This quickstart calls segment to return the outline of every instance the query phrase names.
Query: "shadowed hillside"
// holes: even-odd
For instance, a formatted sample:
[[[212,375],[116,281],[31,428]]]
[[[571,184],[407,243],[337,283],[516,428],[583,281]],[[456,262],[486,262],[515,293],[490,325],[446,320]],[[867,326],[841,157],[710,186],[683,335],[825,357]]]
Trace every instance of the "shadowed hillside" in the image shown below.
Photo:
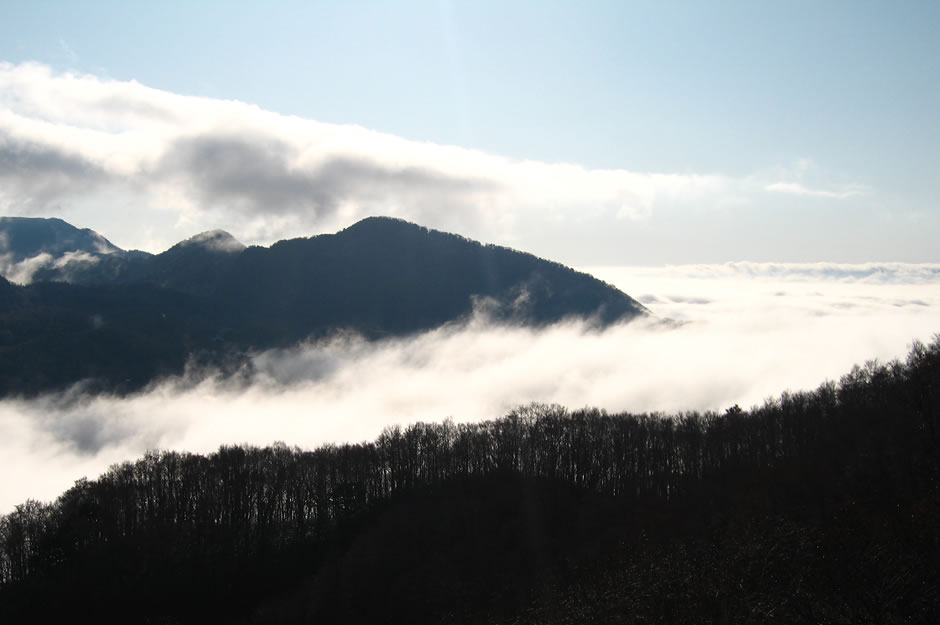
[[[481,313],[496,322],[541,326],[574,316],[604,325],[649,314],[642,305],[613,287],[590,276],[528,254],[476,242],[394,219],[368,218],[336,234],[282,241],[268,248],[243,246],[225,232],[202,233],[158,255],[112,250],[59,261],[51,258],[32,274],[32,285],[20,287],[4,283],[0,297],[0,373],[0,394],[31,394],[88,379],[94,387],[119,392],[133,391],[165,374],[181,374],[189,359],[230,370],[245,366],[248,351],[288,346],[302,340],[323,337],[338,331],[352,331],[374,339],[428,330]]]
[[[0,255],[7,257],[8,262],[19,262],[45,253],[56,259],[69,252],[75,252],[93,254],[110,254],[122,251],[109,241],[97,233],[89,229],[79,229],[58,218],[0,217]]]

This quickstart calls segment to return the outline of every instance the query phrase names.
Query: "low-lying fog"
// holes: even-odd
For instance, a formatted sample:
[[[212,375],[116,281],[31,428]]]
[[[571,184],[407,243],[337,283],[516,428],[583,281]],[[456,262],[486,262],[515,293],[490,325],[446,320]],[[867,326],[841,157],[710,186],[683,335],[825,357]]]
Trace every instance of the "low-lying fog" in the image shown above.
[[[224,443],[268,444],[278,440],[309,449],[328,442],[355,442],[373,438],[387,425],[452,418],[456,422],[498,417],[517,404],[553,401],[570,407],[597,406],[612,411],[721,410],[736,403],[747,408],[785,390],[811,389],[869,359],[903,358],[912,340],[930,341],[940,329],[940,265],[785,265],[740,263],[656,268],[584,268],[632,295],[658,315],[689,322],[672,330],[642,321],[597,331],[581,323],[566,323],[539,330],[493,327],[481,319],[405,339],[368,344],[349,336],[256,356],[257,379],[247,387],[220,380],[166,382],[133,398],[83,397],[78,391],[27,401],[0,401],[0,514],[28,498],[50,501],[83,476],[93,479],[114,463],[137,458],[150,448],[211,452]]]

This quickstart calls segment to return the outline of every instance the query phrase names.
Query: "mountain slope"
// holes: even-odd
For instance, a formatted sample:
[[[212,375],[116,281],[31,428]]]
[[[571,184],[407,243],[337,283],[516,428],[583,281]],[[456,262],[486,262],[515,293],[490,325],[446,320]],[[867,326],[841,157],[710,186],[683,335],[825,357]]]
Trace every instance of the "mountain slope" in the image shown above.
[[[79,229],[58,218],[0,217],[0,254],[7,254],[11,262],[18,262],[45,253],[57,258],[68,252],[82,252],[92,254],[108,254],[122,251],[99,234],[89,229]]]
[[[247,352],[283,346],[349,329],[372,339],[425,331],[481,313],[492,321],[539,326],[575,316],[602,325],[649,314],[638,302],[611,286],[588,275],[527,254],[388,218],[368,218],[338,233],[281,241],[270,247],[244,247],[225,231],[205,232],[156,255],[117,250],[80,263],[48,264],[32,274],[33,284],[22,288],[6,283],[0,301],[0,372],[4,373],[0,393],[35,392],[91,377],[106,380],[105,388],[130,391],[165,373],[181,373],[186,360],[195,356],[214,362],[243,362]],[[56,250],[64,254],[84,252],[84,248]],[[68,366],[61,347],[67,347]]]
[[[482,310],[496,319],[528,324],[551,323],[570,316],[595,317],[603,324],[647,313],[640,304],[616,289],[592,277],[530,255],[494,246],[486,246],[455,235],[431,230],[405,222],[384,218],[369,218],[333,235],[282,241],[269,248],[250,248],[232,259],[232,270],[225,271],[214,295],[224,306],[226,322],[262,325],[276,319],[292,341],[313,329],[326,330],[349,327],[374,337],[429,329]]]
[[[66,272],[53,267],[34,275],[36,281],[62,281],[88,285],[145,283],[212,298],[225,313],[225,324],[267,324],[277,317],[278,323],[294,329],[291,340],[314,329],[352,327],[368,334],[383,335],[427,329],[471,313],[476,305],[495,317],[530,323],[552,322],[568,316],[595,316],[603,323],[648,312],[638,302],[602,282],[561,265],[506,248],[487,245],[392,218],[369,217],[338,233],[280,241],[269,248],[245,248],[225,231],[200,234],[156,256],[119,255]]]
[[[16,283],[27,284],[34,280],[72,281],[75,275],[102,271],[102,267],[112,266],[117,262],[124,262],[125,257],[136,257],[147,254],[140,252],[126,253],[99,234],[89,229],[79,229],[60,219],[50,218],[0,217],[0,274]]]

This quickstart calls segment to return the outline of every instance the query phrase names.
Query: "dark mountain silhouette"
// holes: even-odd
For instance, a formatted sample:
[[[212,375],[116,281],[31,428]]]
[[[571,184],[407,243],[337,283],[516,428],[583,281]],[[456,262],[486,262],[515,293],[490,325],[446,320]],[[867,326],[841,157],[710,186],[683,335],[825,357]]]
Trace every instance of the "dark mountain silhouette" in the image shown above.
[[[82,252],[97,255],[121,252],[119,248],[97,233],[89,229],[79,229],[58,218],[0,217],[0,255],[9,255],[10,262],[18,262],[45,253],[57,258],[68,252]]]
[[[0,288],[0,373],[0,393],[34,393],[91,377],[110,390],[131,391],[163,374],[181,373],[189,358],[220,366],[240,366],[247,351],[280,347],[350,329],[372,340],[431,329],[481,313],[498,322],[541,326],[574,316],[602,325],[650,314],[641,304],[610,285],[562,265],[503,247],[480,243],[395,219],[374,217],[362,221],[338,233],[281,241],[269,247],[244,247],[226,232],[202,233],[157,255],[112,249],[107,253],[96,253],[92,261],[63,264],[49,263],[33,273],[30,286]],[[105,240],[91,231],[87,232],[82,242]],[[61,244],[55,251],[91,253],[88,247],[66,250]],[[56,231],[72,232],[64,222],[53,220]],[[24,254],[41,248],[23,246]]]
[[[21,283],[48,281],[102,283],[114,278],[127,264],[152,256],[147,252],[122,250],[96,232],[89,229],[79,229],[60,219],[52,218],[0,217],[0,272],[6,277]]]

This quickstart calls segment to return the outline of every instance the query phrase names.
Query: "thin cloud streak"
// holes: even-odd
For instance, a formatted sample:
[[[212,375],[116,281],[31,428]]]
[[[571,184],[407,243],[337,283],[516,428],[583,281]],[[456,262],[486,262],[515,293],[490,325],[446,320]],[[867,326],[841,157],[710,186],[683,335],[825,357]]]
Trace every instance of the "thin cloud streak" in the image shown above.
[[[754,264],[606,269],[595,273],[635,294],[649,294],[654,312],[689,322],[674,330],[634,322],[600,331],[580,323],[564,323],[540,330],[492,326],[481,318],[407,338],[368,343],[350,335],[255,355],[253,384],[213,378],[169,381],[132,398],[86,397],[80,393],[0,402],[0,472],[30,477],[0,484],[0,512],[28,498],[53,499],[80,476],[95,477],[115,462],[138,457],[151,447],[206,452],[228,443],[268,444],[277,440],[304,447],[374,438],[386,425],[451,418],[459,422],[498,417],[516,405],[534,401],[632,411],[720,410],[734,404],[751,406],[786,389],[810,389],[868,359],[903,357],[912,339],[929,340],[940,328],[940,277],[925,280],[922,266],[895,266],[895,279],[837,278],[818,265],[818,276],[797,265],[784,274],[778,264],[758,275]],[[840,265],[842,273],[872,276],[872,267],[855,271]]]
[[[821,198],[842,200],[858,196],[863,195],[862,191],[855,189],[836,191],[809,188],[800,183],[786,182],[778,182],[770,184],[765,187],[767,191],[796,195],[807,196]]]

